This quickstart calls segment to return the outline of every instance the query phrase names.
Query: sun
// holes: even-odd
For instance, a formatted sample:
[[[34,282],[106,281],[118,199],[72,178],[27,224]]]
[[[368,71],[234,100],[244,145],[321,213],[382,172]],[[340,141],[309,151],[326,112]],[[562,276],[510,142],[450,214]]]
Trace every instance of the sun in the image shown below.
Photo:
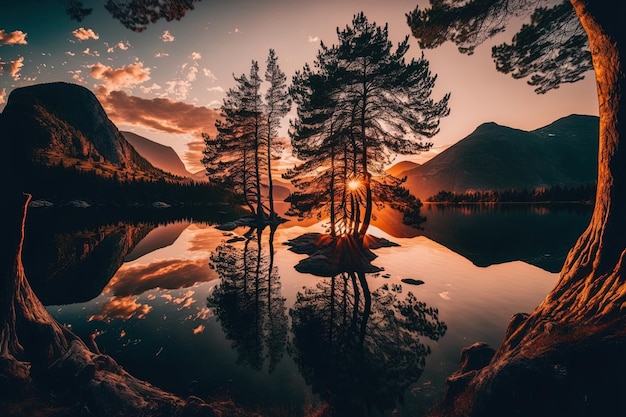
[[[348,182],[347,185],[350,190],[355,191],[359,188],[361,184],[359,180],[353,179]]]

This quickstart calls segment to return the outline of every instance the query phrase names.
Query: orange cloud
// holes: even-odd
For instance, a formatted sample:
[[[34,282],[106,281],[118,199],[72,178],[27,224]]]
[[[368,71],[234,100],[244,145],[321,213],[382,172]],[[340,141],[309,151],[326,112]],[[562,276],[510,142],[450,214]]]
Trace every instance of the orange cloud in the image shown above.
[[[118,88],[132,87],[136,84],[142,83],[150,79],[150,68],[144,68],[144,67],[142,62],[138,62],[119,68],[113,68],[98,62],[98,63],[90,67],[90,76],[95,79],[103,80],[108,90]]]
[[[165,98],[146,99],[129,95],[122,91],[112,91],[107,93],[105,88],[96,89],[97,95],[109,117],[114,123],[140,126],[171,134],[191,134],[199,137],[203,131],[211,135],[216,135],[215,122],[219,115],[219,110],[201,107]]]
[[[11,77],[15,80],[18,80],[22,77],[19,73],[23,65],[24,58],[20,56],[17,60],[13,61],[10,62],[10,73]]]
[[[90,39],[99,39],[99,35],[95,33],[92,29],[86,29],[81,27],[81,28],[75,30],[71,33],[75,36],[74,37],[81,41],[84,41]]]
[[[27,40],[26,42],[27,33],[21,32],[23,31],[18,30],[11,32],[7,32],[0,28],[0,45],[27,45]]]
[[[88,321],[98,320],[101,321],[109,321],[118,318],[127,320],[136,316],[139,320],[143,318],[152,310],[152,307],[146,304],[137,303],[136,298],[131,296],[123,297],[117,297],[113,296],[103,304],[101,313],[90,316]]]
[[[6,103],[6,88],[2,88],[4,89],[0,90],[0,104],[2,104]]]
[[[209,281],[217,278],[216,273],[208,267],[208,259],[183,260],[174,259],[170,260],[163,260],[144,265],[124,269],[119,271],[107,286],[106,292],[111,291],[116,297],[123,297],[133,295],[139,295],[147,291],[155,288],[168,289],[176,289],[190,287],[196,283]]]

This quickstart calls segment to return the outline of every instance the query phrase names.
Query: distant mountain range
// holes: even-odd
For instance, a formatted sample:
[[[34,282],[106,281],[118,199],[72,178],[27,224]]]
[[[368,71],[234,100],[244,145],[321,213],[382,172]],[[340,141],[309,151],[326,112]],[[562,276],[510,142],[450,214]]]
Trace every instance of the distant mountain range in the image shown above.
[[[560,119],[542,128],[531,131],[525,131],[491,123],[482,124],[475,131],[424,164],[403,170],[407,163],[401,163],[391,168],[387,172],[395,172],[398,177],[407,176],[406,187],[421,200],[425,200],[443,190],[458,193],[473,191],[519,189],[531,189],[554,186],[574,186],[592,183],[597,180],[597,167],[599,120],[597,116],[571,115]]]
[[[94,94],[82,86],[60,82],[18,88],[12,91],[0,119],[0,129],[5,139],[6,155],[10,155],[10,163],[3,165],[7,176],[15,175],[27,177],[32,164],[70,167],[108,177],[143,179],[167,179],[174,182],[206,181],[203,172],[194,174],[187,171],[180,158],[173,149],[130,132],[120,132],[109,118]],[[423,201],[442,190],[460,193],[475,190],[531,189],[556,185],[575,186],[595,182],[597,175],[599,120],[596,116],[570,115],[539,129],[526,131],[489,123],[482,124],[474,132],[422,165],[403,160],[386,171],[397,177],[407,176],[405,186]],[[274,182],[276,200],[283,200],[294,187],[276,178]]]
[[[194,174],[188,171],[179,156],[172,147],[166,146],[158,143],[132,132],[124,131],[120,131],[124,137],[135,149],[141,155],[149,161],[153,165],[165,171],[181,177],[191,178],[197,181],[207,181],[207,178],[203,171]]]

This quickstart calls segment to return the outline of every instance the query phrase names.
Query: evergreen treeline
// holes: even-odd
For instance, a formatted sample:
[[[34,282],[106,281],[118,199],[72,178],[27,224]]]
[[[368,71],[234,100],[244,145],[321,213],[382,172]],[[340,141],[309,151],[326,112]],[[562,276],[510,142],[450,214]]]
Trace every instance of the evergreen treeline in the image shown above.
[[[456,193],[449,191],[441,191],[435,195],[427,199],[428,202],[465,203],[494,202],[591,202],[595,201],[596,183],[590,183],[582,185],[569,187],[557,185],[548,188],[534,189],[528,189],[526,188],[519,190],[512,189],[504,190],[471,191],[463,193]]]
[[[232,193],[218,185],[207,183],[190,181],[186,182],[173,182],[162,179],[154,181],[141,180],[121,181],[115,177],[108,178],[91,171],[81,171],[73,167],[31,165],[28,170],[31,175],[24,179],[23,189],[33,195],[33,199],[45,199],[61,204],[74,200],[83,200],[93,205],[118,206],[149,205],[156,201],[162,201],[172,205],[194,206],[222,203],[240,203]]]

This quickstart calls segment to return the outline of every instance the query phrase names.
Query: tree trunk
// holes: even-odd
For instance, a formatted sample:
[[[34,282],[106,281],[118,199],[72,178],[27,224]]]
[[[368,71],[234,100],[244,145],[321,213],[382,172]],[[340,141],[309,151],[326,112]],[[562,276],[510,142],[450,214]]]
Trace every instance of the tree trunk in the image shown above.
[[[597,193],[593,215],[589,225],[568,255],[561,272],[558,284],[530,317],[543,317],[555,321],[599,325],[623,319],[622,309],[626,306],[626,283],[622,274],[626,253],[626,145],[619,138],[626,137],[625,108],[622,102],[623,93],[626,89],[625,58],[626,32],[615,22],[613,5],[605,1],[571,0],[589,39],[597,83],[600,123]]]
[[[7,227],[3,237],[8,243],[8,251],[2,254],[3,260],[2,264],[3,272],[0,299],[0,357],[5,360],[27,363],[32,372],[36,372],[47,367],[67,350],[70,341],[76,338],[52,319],[32,290],[26,278],[22,261],[22,253],[27,206],[31,199],[31,195],[24,195],[21,201],[15,199],[11,201],[11,206],[8,211],[3,217]]]
[[[621,99],[626,88],[625,57],[626,34],[617,18],[620,6],[607,0],[570,0],[589,39],[597,85],[600,122],[597,193],[594,211],[589,225],[568,254],[556,286],[530,315],[517,314],[511,321],[502,344],[489,364],[480,370],[460,371],[448,378],[448,389],[440,413],[449,416],[548,415],[554,416],[591,415],[615,415],[623,413],[622,395],[626,385],[623,380],[626,364],[623,353],[626,348],[626,283],[623,271],[626,255],[626,147],[621,137],[626,137],[625,106]]]

